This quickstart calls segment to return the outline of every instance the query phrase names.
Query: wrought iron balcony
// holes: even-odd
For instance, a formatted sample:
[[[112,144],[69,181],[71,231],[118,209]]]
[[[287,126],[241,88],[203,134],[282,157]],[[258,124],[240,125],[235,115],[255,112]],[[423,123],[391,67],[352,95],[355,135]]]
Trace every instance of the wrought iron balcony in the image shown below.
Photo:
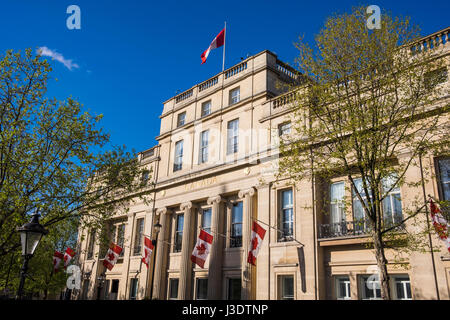
[[[370,223],[367,219],[360,219],[362,220],[345,221],[337,223],[327,224],[323,224],[319,225],[319,239],[342,238],[361,236],[367,235],[371,232],[371,228]],[[397,231],[404,231],[404,225],[401,225],[396,228]],[[388,227],[393,224],[389,222],[387,226],[385,223],[385,227]],[[399,223],[396,220],[395,223]]]

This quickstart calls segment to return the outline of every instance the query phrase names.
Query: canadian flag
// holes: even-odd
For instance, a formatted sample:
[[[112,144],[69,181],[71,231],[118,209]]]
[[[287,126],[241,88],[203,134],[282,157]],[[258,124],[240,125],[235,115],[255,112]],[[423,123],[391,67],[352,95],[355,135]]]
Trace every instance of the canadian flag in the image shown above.
[[[430,206],[431,216],[435,230],[437,233],[440,239],[444,241],[446,245],[449,252],[450,252],[450,238],[448,234],[448,221],[445,219],[440,210],[432,200],[431,198],[430,201]]]
[[[57,251],[54,252],[53,260],[54,272],[57,273],[59,269],[59,266],[61,261],[64,257],[64,256],[61,252]]]
[[[191,256],[191,261],[195,263],[201,267],[202,268],[204,268],[204,264],[208,256],[213,239],[213,236],[207,232],[202,229],[200,232],[198,239]]]
[[[63,260],[64,258],[64,268],[67,268],[71,260],[75,255],[75,251],[73,249],[69,248],[67,248],[64,255]]]
[[[152,252],[154,248],[154,246],[152,242],[149,238],[145,237],[144,238],[144,257],[142,258],[142,262],[146,264],[147,268],[149,267],[149,264]]]
[[[212,49],[218,48],[224,45],[225,41],[225,27],[213,40],[207,50],[206,50],[201,54],[202,64],[205,63],[207,58],[209,54]]]
[[[247,261],[253,265],[256,265],[256,258],[258,254],[260,247],[265,235],[266,230],[261,227],[256,221],[254,221],[252,227],[252,234],[250,248]]]
[[[112,269],[117,261],[119,256],[123,249],[119,246],[113,243],[111,243],[106,255],[103,261],[103,265],[109,270],[113,270]]]

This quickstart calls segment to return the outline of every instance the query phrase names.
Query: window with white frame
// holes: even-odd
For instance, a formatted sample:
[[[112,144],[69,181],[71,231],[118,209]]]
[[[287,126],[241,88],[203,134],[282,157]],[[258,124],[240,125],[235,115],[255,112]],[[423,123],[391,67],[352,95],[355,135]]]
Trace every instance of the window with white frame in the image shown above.
[[[93,257],[94,250],[95,244],[96,230],[94,229],[93,231],[92,229],[89,235],[88,246],[87,259],[92,259]]]
[[[353,217],[355,225],[355,230],[354,230],[356,234],[361,233],[365,233],[368,229],[367,221],[365,218],[365,213],[363,205],[358,196],[356,191],[357,189],[359,193],[365,204],[367,204],[367,196],[364,191],[362,179],[358,178],[353,180],[356,186],[356,190],[352,187],[353,209]],[[370,196],[369,182],[366,183],[369,194],[369,198]]]
[[[122,224],[115,225],[114,230],[114,236],[113,238],[116,244],[122,248],[122,250],[120,254],[119,253],[119,257],[123,257],[124,255],[125,248],[124,247],[124,243],[125,237],[124,239],[125,231],[125,224],[122,223]]]
[[[196,285],[196,300],[206,300],[207,298],[208,283],[208,279],[206,278],[197,278]]]
[[[286,122],[281,124],[280,124],[278,128],[279,133],[279,137],[280,136],[286,135],[291,133],[291,122]]]
[[[208,144],[209,134],[209,130],[204,130],[206,131],[201,132],[200,137],[200,146],[199,163],[206,163],[208,160]]]
[[[178,114],[177,121],[177,127],[183,126],[185,124],[186,112],[181,112],[183,113]]]
[[[211,101],[207,101],[203,103],[202,102],[201,111],[201,116],[203,117],[209,115],[211,112]]]
[[[142,218],[140,218],[136,220],[135,234],[134,245],[134,249],[133,253],[136,257],[136,255],[140,255],[142,251],[143,234],[144,228],[144,219]]]
[[[412,300],[412,296],[411,289],[410,280],[408,275],[398,275],[400,276],[395,276],[391,279],[393,279],[394,288],[395,292],[395,298],[398,300]]]
[[[238,103],[240,100],[240,89],[239,87],[231,90],[230,91],[230,105]]]
[[[129,295],[130,300],[135,300],[137,299],[138,287],[138,279],[136,278],[131,278],[130,281],[130,297]]]
[[[339,276],[335,278],[335,283],[336,299],[339,300],[350,300],[351,298],[351,289],[350,280],[348,276]]]
[[[236,120],[229,121],[227,125],[227,154],[232,154],[238,152],[238,145],[239,133],[238,135],[239,127],[239,119],[234,119]]]
[[[178,299],[178,291],[179,279],[177,278],[170,278],[169,281],[169,298],[170,300],[174,300]]]
[[[243,201],[233,203],[231,209],[231,226],[230,243],[230,247],[242,247],[242,232],[243,212]]]
[[[180,252],[182,248],[182,239],[183,233],[184,219],[184,215],[182,214],[177,214],[176,217],[176,227],[175,231],[174,248],[174,252]]]
[[[383,207],[384,223],[386,227],[392,226],[401,223],[403,219],[402,212],[402,204],[401,200],[400,187],[393,184],[398,180],[395,176],[387,177],[388,178],[383,179],[382,185],[382,189],[383,193],[387,193],[386,197],[383,200]]]
[[[206,209],[202,209],[202,219],[201,217],[202,224],[201,226],[203,230],[211,234],[211,227],[212,209],[210,208],[204,208]]]
[[[179,140],[181,141],[176,142],[175,147],[175,155],[174,166],[173,170],[174,172],[182,169],[183,155],[183,140]]]
[[[361,299],[366,300],[377,300],[381,299],[381,288],[379,279],[378,275],[362,275],[364,276],[360,276],[360,291]]]
[[[294,300],[294,276],[292,275],[279,275],[278,278],[279,298],[281,300]]]
[[[331,220],[330,218],[332,224],[340,224],[346,221],[345,210],[345,182],[337,182],[330,185],[330,214]]]
[[[294,226],[293,203],[293,191],[294,190],[290,189],[280,191],[280,221],[279,230],[280,228],[278,240],[281,241],[292,241],[294,234]]]

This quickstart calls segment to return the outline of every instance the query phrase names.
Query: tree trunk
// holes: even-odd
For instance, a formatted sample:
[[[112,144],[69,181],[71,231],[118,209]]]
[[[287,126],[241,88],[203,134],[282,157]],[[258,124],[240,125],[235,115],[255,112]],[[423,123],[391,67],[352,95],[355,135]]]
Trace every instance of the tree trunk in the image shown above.
[[[381,289],[381,296],[383,300],[391,300],[389,278],[387,270],[387,259],[386,259],[383,245],[382,240],[382,236],[380,231],[377,231],[374,235],[374,246],[376,259],[379,272],[379,277]]]

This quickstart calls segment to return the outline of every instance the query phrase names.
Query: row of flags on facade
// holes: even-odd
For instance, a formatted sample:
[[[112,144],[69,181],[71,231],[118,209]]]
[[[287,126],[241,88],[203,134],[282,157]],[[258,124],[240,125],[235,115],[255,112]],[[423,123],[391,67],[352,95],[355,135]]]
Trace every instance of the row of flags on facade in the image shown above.
[[[59,268],[61,261],[64,261],[64,269],[66,269],[72,259],[75,255],[76,254],[74,250],[69,247],[69,249],[68,247],[63,255],[60,251],[55,251],[53,257],[53,272],[56,273],[59,271]]]
[[[450,241],[448,225],[449,225],[449,221],[446,220],[442,214],[440,210],[432,200],[431,198],[430,201],[430,208],[431,216],[434,228],[440,239],[445,242],[447,249],[450,254]]]

